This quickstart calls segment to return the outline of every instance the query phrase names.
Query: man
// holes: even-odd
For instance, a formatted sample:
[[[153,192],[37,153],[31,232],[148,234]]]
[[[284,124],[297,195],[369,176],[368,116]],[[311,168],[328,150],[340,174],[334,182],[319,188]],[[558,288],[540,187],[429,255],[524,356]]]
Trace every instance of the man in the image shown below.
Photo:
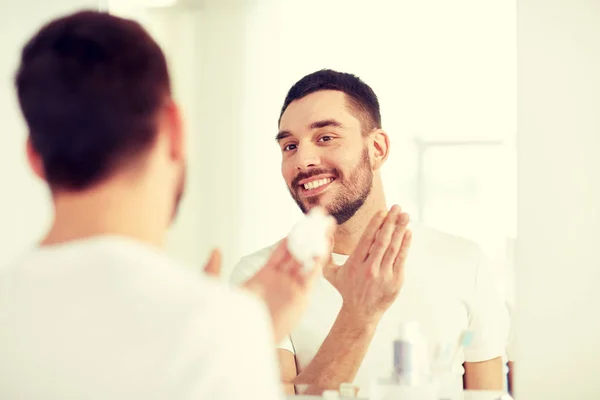
[[[166,60],[158,45],[136,22],[92,11],[76,13],[53,21],[41,29],[25,46],[16,78],[16,86],[21,108],[29,129],[27,155],[34,172],[48,183],[54,206],[54,221],[40,245],[0,271],[0,399],[242,399],[249,393],[261,399],[282,398],[273,343],[286,337],[303,309],[313,276],[300,274],[300,265],[291,258],[284,239],[262,269],[246,284],[247,291],[235,290],[180,266],[162,252],[166,232],[177,210],[185,182],[185,143],[179,110],[172,98]],[[207,264],[206,271],[217,275],[220,268],[218,251]]]
[[[293,393],[295,385],[306,385],[308,393],[317,393],[325,389],[337,389],[341,383],[353,382],[365,396],[373,379],[388,376],[392,370],[392,345],[402,321],[417,320],[432,355],[437,344],[449,344],[456,348],[463,332],[472,331],[472,340],[453,365],[453,384],[459,391],[462,387],[464,361],[464,386],[469,389],[503,389],[502,358],[506,346],[508,318],[491,273],[478,247],[471,242],[416,225],[407,230],[408,216],[394,205],[388,213],[380,171],[390,152],[390,139],[382,128],[378,99],[370,87],[352,74],[323,70],[305,76],[289,90],[281,112],[277,140],[282,152],[282,174],[293,198],[304,213],[316,205],[324,206],[337,221],[332,260],[317,283],[307,312],[288,340],[279,345],[278,354],[287,393]],[[242,258],[232,273],[231,282],[241,283],[251,276],[272,251],[270,247]]]

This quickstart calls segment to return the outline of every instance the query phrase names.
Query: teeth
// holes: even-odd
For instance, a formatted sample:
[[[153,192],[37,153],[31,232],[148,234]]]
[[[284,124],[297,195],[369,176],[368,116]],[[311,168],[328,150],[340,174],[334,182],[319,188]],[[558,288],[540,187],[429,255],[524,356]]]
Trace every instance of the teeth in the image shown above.
[[[329,183],[334,180],[332,179],[334,178],[325,178],[327,179],[323,179],[315,181],[310,182],[303,185],[303,186],[305,190],[309,190],[314,189]]]

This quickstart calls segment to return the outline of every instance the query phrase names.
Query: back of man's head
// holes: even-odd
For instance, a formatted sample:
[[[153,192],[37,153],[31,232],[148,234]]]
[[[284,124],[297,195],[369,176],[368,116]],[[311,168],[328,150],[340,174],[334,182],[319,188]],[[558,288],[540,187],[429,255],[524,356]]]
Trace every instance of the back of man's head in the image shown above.
[[[83,11],[55,20],[43,27],[24,47],[16,79],[17,92],[22,111],[28,126],[31,146],[41,159],[45,179],[53,190],[81,191],[99,183],[121,168],[140,159],[152,145],[157,134],[157,114],[170,94],[170,81],[165,57],[158,45],[138,23],[100,12]]]

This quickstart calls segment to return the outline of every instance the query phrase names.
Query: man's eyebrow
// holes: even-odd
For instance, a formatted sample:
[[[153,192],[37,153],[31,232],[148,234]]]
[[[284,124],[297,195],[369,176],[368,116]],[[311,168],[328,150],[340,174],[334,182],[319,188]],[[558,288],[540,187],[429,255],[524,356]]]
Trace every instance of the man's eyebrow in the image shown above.
[[[334,119],[329,119],[325,120],[322,120],[311,123],[309,127],[310,130],[317,129],[327,127],[331,127],[342,128],[344,127],[340,122]]]
[[[287,131],[280,131],[276,136],[275,138],[278,142],[292,135],[291,132]]]
[[[343,124],[338,121],[334,119],[328,119],[324,120],[316,121],[309,125],[309,129],[312,130],[327,127],[344,128]],[[283,130],[278,133],[275,137],[276,141],[280,141],[292,135],[290,131]]]

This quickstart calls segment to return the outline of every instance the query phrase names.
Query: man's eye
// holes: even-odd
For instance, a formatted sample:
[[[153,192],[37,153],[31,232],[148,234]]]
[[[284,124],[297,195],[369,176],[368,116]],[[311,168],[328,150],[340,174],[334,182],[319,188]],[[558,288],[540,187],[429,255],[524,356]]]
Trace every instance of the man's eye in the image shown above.
[[[324,136],[320,138],[319,141],[328,141],[332,140],[332,137],[328,136]]]
[[[289,144],[285,146],[283,150],[286,151],[290,151],[295,149],[296,147],[296,145],[294,144]]]

